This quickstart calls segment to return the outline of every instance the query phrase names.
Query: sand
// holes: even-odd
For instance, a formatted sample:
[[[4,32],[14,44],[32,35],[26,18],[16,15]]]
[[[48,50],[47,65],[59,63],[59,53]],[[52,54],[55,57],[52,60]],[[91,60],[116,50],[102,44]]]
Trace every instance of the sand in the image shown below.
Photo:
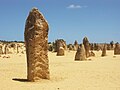
[[[4,58],[0,57],[0,90],[120,90],[120,55],[115,56],[113,55],[113,51],[107,51],[107,56],[105,57],[101,57],[101,51],[95,51],[96,57],[90,57],[89,60],[91,61],[74,61],[75,53],[75,51],[66,51],[65,54],[67,55],[63,56],[56,56],[56,53],[49,52],[50,74],[50,80],[41,80],[38,82],[28,82],[26,81],[27,73],[26,58],[25,54],[9,54],[10,58]]]

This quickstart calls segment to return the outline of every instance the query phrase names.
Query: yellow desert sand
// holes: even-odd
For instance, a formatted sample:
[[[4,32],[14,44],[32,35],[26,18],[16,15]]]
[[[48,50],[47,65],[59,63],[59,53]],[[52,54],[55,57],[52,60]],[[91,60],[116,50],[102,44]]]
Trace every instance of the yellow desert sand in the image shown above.
[[[114,56],[114,54],[112,50],[111,51],[107,51],[107,56],[103,57],[101,57],[101,51],[95,51],[96,57],[90,57],[88,61],[74,61],[76,51],[67,51],[65,52],[65,56],[56,56],[56,53],[49,52],[49,56],[50,74],[50,80],[46,80],[42,79],[38,82],[27,82],[26,77],[27,79],[27,64],[26,55],[24,54],[13,54],[1,55],[0,60],[0,90],[120,90],[120,56],[118,55]],[[3,58],[4,56],[8,57],[9,56],[11,58]]]

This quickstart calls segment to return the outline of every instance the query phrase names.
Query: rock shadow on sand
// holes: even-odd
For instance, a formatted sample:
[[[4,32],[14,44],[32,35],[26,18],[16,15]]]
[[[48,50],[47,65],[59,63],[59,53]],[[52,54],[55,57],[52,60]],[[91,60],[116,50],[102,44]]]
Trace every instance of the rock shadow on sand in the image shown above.
[[[14,78],[11,80],[22,82],[29,82],[29,80],[27,79],[18,78]]]

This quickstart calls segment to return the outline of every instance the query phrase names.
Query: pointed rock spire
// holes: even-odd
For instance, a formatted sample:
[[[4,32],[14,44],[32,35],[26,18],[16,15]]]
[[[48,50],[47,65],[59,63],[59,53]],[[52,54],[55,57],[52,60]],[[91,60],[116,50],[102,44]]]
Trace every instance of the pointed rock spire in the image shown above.
[[[81,44],[78,48],[78,49],[75,56],[75,61],[81,61],[86,60],[85,49],[83,44]]]

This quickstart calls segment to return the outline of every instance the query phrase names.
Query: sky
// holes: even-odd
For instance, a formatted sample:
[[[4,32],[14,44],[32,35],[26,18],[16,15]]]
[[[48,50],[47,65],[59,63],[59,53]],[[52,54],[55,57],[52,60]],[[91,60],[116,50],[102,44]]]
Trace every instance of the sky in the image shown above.
[[[107,42],[107,43],[111,42],[109,41],[120,42],[120,0],[0,0],[0,40],[4,40],[13,41],[13,40],[22,41],[24,40],[24,32],[26,19],[28,15],[30,10],[34,7],[37,7],[41,13],[42,13],[49,24],[49,33],[48,37],[49,37],[48,41],[51,42],[55,41],[57,39],[63,39],[68,43],[72,43],[76,40],[80,43],[81,43],[83,38],[87,36],[90,42],[95,43],[93,42],[103,43]]]

